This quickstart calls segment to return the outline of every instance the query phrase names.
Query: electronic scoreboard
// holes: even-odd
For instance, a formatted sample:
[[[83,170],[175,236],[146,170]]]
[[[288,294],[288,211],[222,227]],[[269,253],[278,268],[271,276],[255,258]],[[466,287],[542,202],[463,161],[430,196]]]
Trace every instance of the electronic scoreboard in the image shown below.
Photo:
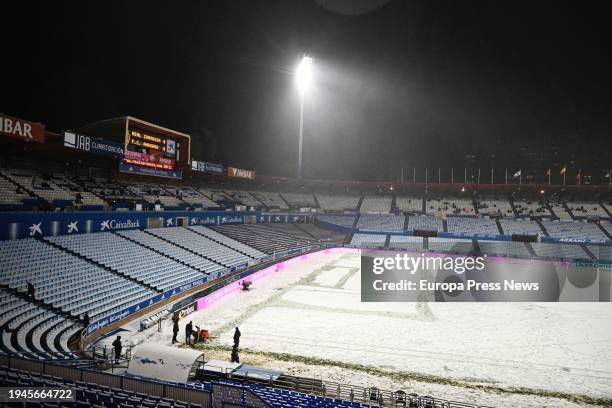
[[[124,161],[130,164],[167,170],[173,170],[178,159],[180,144],[174,139],[164,135],[139,127],[130,124],[127,128],[125,142],[125,156]]]

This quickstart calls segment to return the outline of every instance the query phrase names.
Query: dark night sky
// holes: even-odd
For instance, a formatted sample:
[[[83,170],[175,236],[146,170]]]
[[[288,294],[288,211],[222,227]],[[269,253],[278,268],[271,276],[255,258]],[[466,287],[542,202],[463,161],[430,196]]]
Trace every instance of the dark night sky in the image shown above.
[[[315,56],[315,86],[307,98],[305,113],[305,177],[335,179],[397,179],[400,167],[464,167],[467,154],[476,155],[478,164],[486,167],[494,160],[497,167],[530,166],[519,162],[521,146],[536,152],[559,146],[559,157],[545,159],[545,166],[564,164],[575,150],[576,167],[593,166],[586,150],[597,150],[609,163],[612,120],[612,65],[609,41],[612,31],[605,3],[544,1],[421,1],[393,0],[383,8],[358,17],[331,13],[310,0],[246,1],[169,1],[21,2],[3,6],[3,53],[4,83],[0,112],[46,124],[49,130],[60,131],[105,118],[129,115],[192,134],[202,157],[273,175],[295,175],[299,101],[292,76],[286,72],[294,68],[303,50]]]

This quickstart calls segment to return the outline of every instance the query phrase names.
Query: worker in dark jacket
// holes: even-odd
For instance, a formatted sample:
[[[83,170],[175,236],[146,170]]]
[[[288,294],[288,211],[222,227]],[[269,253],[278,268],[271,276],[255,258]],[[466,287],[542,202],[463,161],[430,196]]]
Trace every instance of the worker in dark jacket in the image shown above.
[[[240,332],[238,327],[236,327],[233,339],[234,340],[234,344],[237,348],[239,345],[240,338],[241,336],[241,332]]]
[[[191,344],[191,338],[193,329],[193,325],[191,320],[186,326],[185,330],[186,332],[186,344]]]
[[[179,331],[179,318],[177,314],[175,314],[172,319],[173,323],[173,331],[172,344],[173,344],[178,341],[177,339],[177,335]]]
[[[28,297],[32,297],[32,299],[35,299],[35,289],[34,285],[30,282],[27,282],[27,291],[26,296]]]
[[[122,349],[121,336],[117,336],[117,338],[113,341],[112,345],[114,348],[115,360],[115,364],[119,364],[119,360],[121,353]]]
[[[231,362],[234,363],[238,363],[240,362],[238,352],[238,346],[236,345],[234,345],[232,349],[231,356]]]

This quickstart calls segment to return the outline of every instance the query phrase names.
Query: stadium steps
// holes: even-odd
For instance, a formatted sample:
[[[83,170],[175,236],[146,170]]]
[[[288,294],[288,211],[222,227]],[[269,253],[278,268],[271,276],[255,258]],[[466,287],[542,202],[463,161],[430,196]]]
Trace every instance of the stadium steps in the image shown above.
[[[45,239],[40,239],[45,243],[69,254],[77,257],[121,277],[131,281],[139,285],[151,290],[156,293],[160,293],[163,292],[154,287],[144,282],[122,273],[115,269],[109,266],[104,265],[79,253],[64,247],[61,245],[54,242],[49,241]]]
[[[513,200],[512,199],[508,199],[508,201],[513,212],[515,218],[519,216],[518,210],[517,210]],[[501,231],[501,228],[500,229]]]
[[[301,224],[293,223],[295,224],[291,224],[298,229],[314,239],[316,243],[317,242],[320,242],[320,239],[311,233],[299,225]],[[318,201],[317,204],[318,206]]]
[[[608,231],[599,223],[595,223],[600,230],[604,233],[609,240],[612,240],[612,237]]]
[[[391,236],[390,235],[386,235],[385,241],[384,248],[389,248],[390,240]]]
[[[311,242],[305,239],[303,236],[297,235],[285,229],[280,227],[276,228],[273,227],[274,224],[257,224],[259,228],[262,228],[263,230],[273,232],[271,233],[282,235],[300,243],[300,245],[306,244],[310,244]],[[288,223],[287,225],[296,225],[294,224]],[[319,241],[316,237],[315,240],[317,242]],[[282,223],[278,225],[283,225]]]
[[[352,226],[353,229],[356,229],[357,227],[358,222],[361,215],[359,212],[356,216]],[[359,204],[358,208],[360,208],[361,204],[361,202],[363,199],[363,197],[362,197]]]
[[[194,269],[204,275],[208,275],[186,263],[180,259],[176,258],[172,258],[163,253],[155,248],[141,243],[129,237],[118,234],[116,231],[111,231],[111,233],[129,241],[133,242],[133,243],[157,253],[162,256],[168,258],[189,268]],[[142,230],[146,233],[148,231]],[[161,238],[156,236],[154,237]]]
[[[361,207],[364,200],[364,196],[361,196],[359,199],[358,204],[356,210],[359,215],[361,212]],[[356,225],[356,223],[355,223],[353,227],[357,226]]]
[[[250,192],[247,192],[253,199],[259,203],[260,203],[263,208],[269,209],[269,207],[261,200],[254,194]]]
[[[42,202],[42,203],[46,203],[47,205],[51,206],[51,203],[35,193],[34,192],[34,191],[22,185],[0,171],[0,177],[1,177],[8,181],[12,184],[22,189],[27,192],[30,196],[36,198]]]
[[[343,243],[345,245],[350,245],[351,241],[352,242],[353,236],[354,234],[352,232],[347,234],[345,239]]]
[[[540,228],[546,237],[550,237],[549,233],[548,232],[542,223],[541,220],[537,219],[533,220],[538,224]]]
[[[30,303],[32,303],[49,311],[53,313],[67,318],[73,320],[78,320],[77,318],[73,317],[70,313],[66,312],[59,308],[47,303],[40,299],[35,299],[33,300],[27,297],[25,293],[17,291],[17,289],[8,287],[8,285],[0,285],[1,288],[10,293],[14,296],[22,299]]]
[[[569,213],[572,219],[576,219],[573,213],[570,209],[566,202],[562,202],[562,205],[565,210]]]
[[[443,232],[448,232],[448,226],[447,221],[446,219],[442,219],[442,224],[443,222],[442,229],[443,227]]]
[[[528,242],[526,242],[524,243],[528,251],[532,257],[537,257],[537,254],[536,254],[534,249],[530,243]]]
[[[396,201],[396,195],[394,194],[392,195],[391,208],[391,213],[394,213],[397,208]]]
[[[560,218],[554,211],[552,207],[549,203],[550,202],[546,202],[545,205],[545,206],[550,213],[550,214],[553,218],[560,219]]]
[[[320,204],[318,200],[318,199],[315,194],[313,194],[313,198],[316,205],[316,208],[321,208]]]
[[[406,231],[408,227],[408,215],[404,215],[404,221],[402,229],[404,231]]]
[[[597,257],[586,245],[580,244],[582,245],[579,245],[583,250],[589,257],[593,262],[597,263],[599,262]]]
[[[504,231],[503,230],[502,226],[499,220],[499,218],[495,218],[496,225],[500,234],[501,235],[505,235]]]
[[[423,249],[427,251],[429,250],[429,241],[428,237],[423,237]]]
[[[213,263],[221,265],[225,267],[228,267],[225,265],[221,264],[213,259],[198,253],[183,246],[179,244],[169,240],[161,236],[153,234],[146,230],[142,231],[152,236],[160,239],[168,243],[178,247],[195,255],[206,259]],[[194,268],[192,267],[190,266],[190,268]]]
[[[281,193],[278,193],[278,195],[283,201],[287,206],[287,208],[292,208],[292,207],[289,203]]]
[[[473,204],[475,214],[479,215],[479,209],[478,202],[473,196],[472,201],[472,206]]]
[[[599,204],[604,210],[607,214],[608,216],[612,218],[612,212],[604,205],[603,201],[599,201]]]
[[[107,205],[109,205],[109,203],[107,202],[105,197],[100,195],[94,191],[86,187],[81,179],[77,178],[72,178],[72,176],[69,180],[80,187],[84,192],[88,192],[100,199]]]
[[[225,247],[237,252],[245,256],[250,259],[254,259],[253,257],[238,249],[230,246],[222,242],[218,241],[212,237],[207,236],[201,233],[196,230],[189,227],[187,227],[188,230],[201,236],[217,243]],[[219,264],[218,262],[215,263]]]

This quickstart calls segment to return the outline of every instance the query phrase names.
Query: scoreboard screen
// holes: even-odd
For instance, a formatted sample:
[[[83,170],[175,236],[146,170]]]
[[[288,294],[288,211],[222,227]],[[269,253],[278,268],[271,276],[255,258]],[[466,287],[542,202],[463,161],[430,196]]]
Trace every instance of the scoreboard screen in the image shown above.
[[[124,161],[130,164],[168,170],[173,170],[178,158],[178,150],[179,146],[176,140],[138,127],[130,126],[127,130],[125,140],[125,156]]]
[[[128,129],[128,134],[126,138],[128,142],[126,147],[132,147],[136,150],[145,153],[152,151],[161,153],[169,157],[176,157],[176,141],[167,137],[154,134],[148,131],[140,129],[130,128],[132,129]]]

